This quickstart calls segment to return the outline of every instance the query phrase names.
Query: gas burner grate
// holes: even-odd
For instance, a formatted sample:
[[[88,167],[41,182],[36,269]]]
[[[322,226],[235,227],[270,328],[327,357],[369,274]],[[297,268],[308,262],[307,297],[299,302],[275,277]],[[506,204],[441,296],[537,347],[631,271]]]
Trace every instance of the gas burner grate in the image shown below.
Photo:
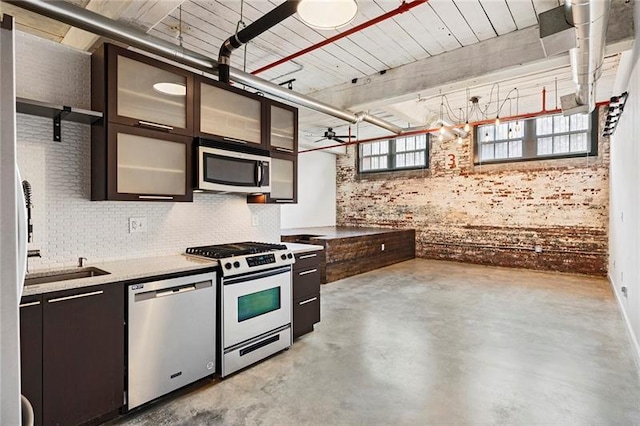
[[[237,256],[267,252],[287,249],[286,245],[280,244],[253,242],[242,242],[236,243],[193,247],[186,248],[186,254],[196,255],[216,259]]]

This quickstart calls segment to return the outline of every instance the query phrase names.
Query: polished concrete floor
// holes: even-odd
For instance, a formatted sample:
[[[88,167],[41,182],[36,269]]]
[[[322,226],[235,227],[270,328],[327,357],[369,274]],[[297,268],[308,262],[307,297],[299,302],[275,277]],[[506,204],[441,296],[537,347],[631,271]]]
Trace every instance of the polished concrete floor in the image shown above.
[[[178,396],[171,397],[115,421],[112,425],[390,425],[640,425],[640,382],[630,343],[616,303],[606,279],[505,269],[417,259],[322,286],[322,320],[314,332],[298,340],[291,349],[224,380],[207,384]]]

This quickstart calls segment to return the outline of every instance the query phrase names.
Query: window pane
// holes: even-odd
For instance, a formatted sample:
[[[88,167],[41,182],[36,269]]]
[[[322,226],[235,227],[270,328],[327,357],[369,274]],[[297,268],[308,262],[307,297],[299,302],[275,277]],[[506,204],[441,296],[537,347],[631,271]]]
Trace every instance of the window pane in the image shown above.
[[[507,158],[508,156],[508,142],[504,142],[500,143],[496,143],[495,146],[495,158],[498,159]]]
[[[506,123],[502,123],[496,127],[496,140],[504,140],[508,139],[508,133],[509,125]]]
[[[587,130],[589,123],[589,114],[575,114],[570,117],[570,125],[571,131]]]
[[[384,169],[388,168],[388,157],[386,156],[382,157],[380,157],[380,168]]]
[[[396,148],[396,152],[402,152],[406,151],[405,144],[406,146],[405,139],[403,138],[401,139],[397,139],[395,143]]]
[[[380,147],[379,143],[375,142],[377,143],[373,143],[372,148],[372,155],[378,155],[380,152]]]
[[[536,119],[536,134],[540,135],[553,134],[553,117],[540,117]]]
[[[548,155],[553,153],[553,139],[551,138],[539,138],[537,142],[537,154],[540,155]]]
[[[515,139],[522,138],[523,132],[523,123],[519,121],[508,123],[510,124],[511,134],[510,139]]]
[[[587,152],[587,133],[579,133],[577,134],[572,134],[570,137],[570,152]]]
[[[383,154],[388,154],[389,148],[389,142],[387,141],[382,141],[384,142],[380,142],[380,153]]]
[[[494,145],[492,144],[483,144],[481,148],[481,160],[490,160],[494,159]]]
[[[553,153],[556,154],[561,153],[565,153],[569,152],[569,137],[568,135],[565,135],[561,136],[557,136],[553,138]]]
[[[422,150],[426,149],[426,135],[420,135],[416,137],[416,149],[420,149]]]
[[[425,166],[426,165],[425,160],[425,153],[422,151],[423,152],[419,152],[419,163],[421,166]]]
[[[519,141],[513,141],[509,142],[509,157],[512,158],[522,157],[522,140],[517,140]]]
[[[554,133],[564,133],[569,131],[569,117],[568,117],[561,115],[557,115],[553,117],[554,123],[554,127],[553,129]]]
[[[371,168],[371,158],[364,158],[363,161],[362,170],[370,170]]]
[[[397,154],[396,157],[396,167],[404,167],[405,165],[405,154]]]
[[[379,167],[379,157],[372,157],[371,159],[371,163],[372,169],[378,169]]]
[[[491,125],[489,126],[483,126],[482,129],[481,138],[482,136],[482,141],[491,141],[495,140],[495,132],[494,127],[496,126]]]
[[[364,156],[368,156],[371,155],[371,144],[364,144],[363,147],[363,154]]]
[[[406,139],[406,145],[407,151],[411,151],[415,150],[415,138],[411,137]]]

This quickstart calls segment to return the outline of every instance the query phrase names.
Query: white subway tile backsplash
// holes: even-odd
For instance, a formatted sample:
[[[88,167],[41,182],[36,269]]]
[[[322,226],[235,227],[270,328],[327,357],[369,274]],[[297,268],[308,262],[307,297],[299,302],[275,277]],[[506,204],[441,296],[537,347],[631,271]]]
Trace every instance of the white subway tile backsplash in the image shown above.
[[[33,203],[34,241],[29,247],[42,249],[42,259],[30,259],[30,269],[72,265],[81,255],[92,261],[104,261],[180,253],[188,246],[248,240],[263,241],[280,241],[280,207],[276,205],[248,205],[243,195],[194,194],[194,203],[136,202],[90,202],[90,126],[63,121],[61,143],[53,142],[51,119],[18,114],[18,161],[23,179],[29,180],[33,188]],[[16,37],[17,65],[17,96],[59,104],[90,108],[90,55],[61,45],[19,32]],[[129,233],[128,217],[147,217],[147,233]],[[260,226],[251,225],[254,214]]]

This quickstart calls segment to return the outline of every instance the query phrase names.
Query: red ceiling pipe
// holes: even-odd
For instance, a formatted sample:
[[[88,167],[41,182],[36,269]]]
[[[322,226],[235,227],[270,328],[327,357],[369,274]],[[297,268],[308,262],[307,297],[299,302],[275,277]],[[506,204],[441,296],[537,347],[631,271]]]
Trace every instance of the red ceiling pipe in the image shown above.
[[[542,92],[542,110],[540,111],[546,111],[546,87],[543,87]]]
[[[345,146],[391,139],[410,136],[419,135],[430,133],[434,133],[440,130],[440,126],[435,128],[403,132],[398,135],[390,135],[360,140],[328,146],[308,149],[300,151],[298,153],[303,153],[317,151]],[[561,109],[548,110],[544,109],[538,112],[528,113],[505,117],[500,119],[503,121],[523,120],[540,116],[561,113]],[[495,123],[495,119],[494,118],[468,123],[472,126],[476,126]],[[596,107],[605,106],[609,105],[610,101],[608,100],[596,103]],[[449,129],[454,128],[463,128],[466,124],[459,124],[445,127]]]
[[[277,66],[317,49],[369,27],[392,17],[410,10],[415,7],[428,2],[428,0],[415,0],[407,4],[404,0],[401,5],[397,8],[384,14],[363,23],[352,28],[320,42],[272,63],[267,65],[252,72],[251,74],[256,75]]]

